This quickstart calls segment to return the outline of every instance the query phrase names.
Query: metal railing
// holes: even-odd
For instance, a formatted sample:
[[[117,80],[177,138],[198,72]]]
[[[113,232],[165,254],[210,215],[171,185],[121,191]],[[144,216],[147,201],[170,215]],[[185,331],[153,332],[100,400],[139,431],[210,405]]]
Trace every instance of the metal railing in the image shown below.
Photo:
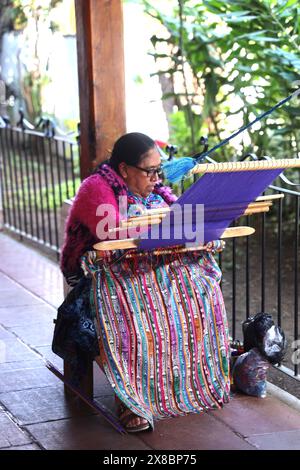
[[[282,370],[299,379],[299,362],[292,359],[299,343],[300,347],[298,324],[299,320],[299,282],[298,278],[299,260],[299,203],[300,193],[283,187],[271,185],[268,189],[267,194],[284,194],[284,199],[275,200],[270,212],[245,217],[240,219],[239,224],[252,226],[257,230],[252,236],[239,239],[226,240],[226,248],[220,256],[220,263],[223,273],[222,289],[230,321],[231,336],[235,339],[242,339],[242,321],[258,312],[266,312],[271,313],[274,319],[285,332],[289,345],[285,361],[281,366]]]
[[[276,181],[277,185],[270,185],[264,194],[283,194],[285,198],[274,200],[270,212],[240,218],[234,225],[250,225],[256,229],[255,233],[249,237],[226,239],[226,248],[219,256],[219,263],[223,273],[222,282],[222,289],[229,320],[230,334],[233,339],[243,340],[242,323],[246,318],[260,312],[266,312],[271,313],[274,319],[284,330],[288,341],[288,349],[284,363],[279,368],[284,372],[300,381],[299,369],[300,357],[299,312],[299,230],[300,192],[290,189],[291,185],[300,186],[291,182],[285,176],[280,176]],[[183,181],[174,188],[179,196],[187,189],[187,184]],[[246,156],[257,160],[255,155],[251,154]],[[217,163],[209,157],[205,159],[212,163]]]
[[[20,112],[21,117],[16,126],[11,125],[8,119],[0,117],[0,180],[3,214],[3,223],[5,228],[19,236],[21,241],[24,238],[29,239],[45,247],[59,256],[60,211],[65,199],[73,197],[80,183],[79,168],[79,151],[78,138],[72,138],[68,135],[58,135],[59,131],[49,119],[41,119],[36,128],[26,121]]]

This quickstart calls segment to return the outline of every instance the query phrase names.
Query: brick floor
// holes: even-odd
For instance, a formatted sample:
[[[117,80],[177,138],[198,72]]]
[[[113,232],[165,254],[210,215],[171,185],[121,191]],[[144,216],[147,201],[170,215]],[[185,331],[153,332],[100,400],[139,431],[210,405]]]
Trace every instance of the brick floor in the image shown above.
[[[62,383],[45,367],[40,353],[62,370],[62,360],[51,352],[53,320],[56,316],[56,308],[63,299],[62,277],[57,264],[33,249],[18,242],[2,232],[0,236],[1,251],[0,266],[0,450],[38,450],[43,449],[56,450],[94,449],[117,450],[216,450],[221,449],[244,450],[269,449],[300,449],[300,411],[269,395],[264,400],[235,394],[230,403],[220,410],[201,415],[190,415],[186,417],[166,420],[156,423],[154,432],[150,432],[121,436],[100,416],[77,399],[65,397]],[[114,411],[113,393],[103,374],[95,365],[95,380],[94,393],[95,399]]]

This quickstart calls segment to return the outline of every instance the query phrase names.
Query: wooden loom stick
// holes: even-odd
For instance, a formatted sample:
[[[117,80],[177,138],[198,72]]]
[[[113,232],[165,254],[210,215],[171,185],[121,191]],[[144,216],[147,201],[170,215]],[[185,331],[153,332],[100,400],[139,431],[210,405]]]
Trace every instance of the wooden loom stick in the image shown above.
[[[127,230],[133,228],[142,228],[151,225],[160,224],[161,220],[156,218],[152,219],[148,218],[147,220],[137,221],[139,220],[133,221],[128,221],[128,223],[123,223],[121,227],[115,227],[108,230],[108,233],[116,233]],[[261,206],[263,207],[255,208],[247,208],[243,214],[240,216],[246,216],[259,213],[268,212],[269,210],[269,206]]]
[[[220,237],[221,239],[228,238],[233,238],[243,236],[248,236],[253,234],[254,232],[255,234],[255,229],[251,227],[245,226],[239,226],[235,227],[230,227],[224,230],[224,231]]]
[[[142,216],[137,216],[126,219],[122,221],[119,227],[115,227],[108,230],[108,233],[114,233],[131,228],[138,227],[143,227],[160,223],[162,219],[166,216],[166,212],[160,215],[160,218],[158,214],[154,215]],[[249,215],[262,212],[268,212],[269,208],[273,203],[270,201],[262,201],[260,202],[250,203],[247,207],[245,211],[242,215]],[[235,206],[229,206],[229,207],[219,209],[219,212],[224,212],[227,210],[232,210]],[[215,211],[217,208],[209,208],[205,211],[208,212]]]
[[[170,211],[170,207],[163,207],[159,208],[149,209],[144,212],[141,213],[141,215],[133,216],[125,220],[133,220],[139,218],[139,220],[143,220],[140,218],[145,218],[149,216],[154,215],[160,216],[166,214]],[[265,195],[257,197],[251,204],[252,204],[260,202],[267,202],[278,199],[284,198],[284,194],[280,193],[279,194],[269,195]],[[122,226],[122,222],[121,220],[121,224]]]
[[[151,215],[167,213],[170,211],[170,207],[169,206],[167,207],[161,207],[152,209],[148,209],[140,215],[143,216],[148,214]]]
[[[138,248],[140,243],[141,239],[127,238],[129,239],[117,240],[109,240],[97,243],[92,246],[97,251],[105,251],[123,249]],[[240,226],[236,227],[230,227],[224,230],[224,231],[220,238],[229,238],[243,236],[247,236],[252,234],[255,232],[255,228],[245,226]]]
[[[158,215],[162,214],[167,213],[170,211],[170,207],[163,207],[159,208],[149,209],[142,213],[141,212],[141,216],[154,215]],[[282,193],[278,193],[280,194],[264,195],[260,196],[255,199],[252,203],[258,202],[269,201],[284,198],[284,194]],[[134,216],[137,217],[141,217],[139,216]]]
[[[249,215],[261,213],[265,212],[269,212],[269,208],[267,205],[266,207],[260,208],[246,209],[246,211],[240,216],[247,216]]]
[[[284,198],[284,194],[283,193],[279,193],[279,194],[270,195],[266,195],[260,196],[255,199],[255,201],[259,202],[260,201],[266,201],[280,199]]]
[[[149,220],[164,217],[171,211],[169,207],[167,211],[166,208],[161,208],[164,209],[160,214],[159,209],[156,209],[156,213],[152,214],[152,213],[149,209],[149,212],[145,213],[140,216],[133,216],[120,222],[122,227],[122,223],[125,224],[130,221],[138,221]],[[229,204],[221,207],[203,206],[206,212],[230,210],[244,206],[242,203],[236,204]],[[261,207],[273,205],[271,200],[261,200],[252,202],[248,204],[247,208]]]
[[[271,160],[248,161],[238,162],[233,162],[211,163],[204,163],[198,164],[188,172],[190,173],[188,174],[205,173],[236,172],[241,171],[247,171],[262,170],[293,168],[300,167],[300,159],[276,159]]]
[[[152,217],[154,218],[165,217],[170,211],[170,207],[166,208],[158,208],[151,210],[151,209],[145,212],[140,215],[133,216],[120,222],[120,227],[123,224],[127,224],[128,221],[132,221],[139,220],[139,221],[148,220]],[[272,205],[272,199],[266,196],[261,196],[263,197],[258,198],[254,201],[248,204],[247,208],[249,208],[253,205],[257,206]],[[230,210],[236,208],[241,207],[241,203],[238,205],[234,205],[222,206],[221,208],[211,207],[205,207],[205,211],[210,212],[208,211],[223,210],[227,209]],[[284,196],[279,195],[278,199]]]
[[[159,215],[150,215],[138,217],[134,217],[123,220],[120,223],[120,229],[125,228],[131,226],[139,225],[143,223],[145,225],[158,223],[167,215],[162,213],[159,217]]]

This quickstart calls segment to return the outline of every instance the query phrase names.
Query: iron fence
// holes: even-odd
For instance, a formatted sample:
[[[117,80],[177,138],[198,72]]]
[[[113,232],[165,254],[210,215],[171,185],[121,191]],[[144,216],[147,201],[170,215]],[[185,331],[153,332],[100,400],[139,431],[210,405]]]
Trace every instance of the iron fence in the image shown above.
[[[72,198],[80,182],[79,169],[79,151],[78,138],[72,138],[67,135],[59,135],[51,120],[41,119],[36,129],[22,117],[15,127],[6,119],[0,118],[0,163],[1,177],[0,181],[3,213],[3,223],[5,228],[19,236],[21,241],[24,238],[29,239],[45,247],[59,256],[60,234],[60,213],[64,200]]]
[[[271,313],[274,319],[285,332],[289,345],[287,354],[281,369],[299,379],[299,362],[296,358],[296,350],[300,347],[299,332],[299,281],[298,277],[299,263],[299,203],[300,193],[280,186],[271,185],[268,189],[267,194],[283,194],[285,198],[274,200],[271,212],[244,217],[238,222],[242,225],[249,225],[255,228],[255,234],[249,237],[227,240],[225,250],[220,256],[220,263],[223,273],[222,288],[229,318],[231,334],[234,339],[242,339],[242,321],[258,312],[266,312]]]

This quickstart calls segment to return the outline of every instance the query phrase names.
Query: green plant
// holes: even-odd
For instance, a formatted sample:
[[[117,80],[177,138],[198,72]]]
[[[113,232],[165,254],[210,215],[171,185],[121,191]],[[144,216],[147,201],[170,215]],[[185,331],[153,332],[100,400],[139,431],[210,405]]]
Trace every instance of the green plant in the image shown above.
[[[26,178],[24,178],[23,188],[20,188],[11,193],[10,198],[14,202],[14,206],[18,205],[21,210],[28,210],[30,206],[39,210],[49,209],[52,212],[55,208],[59,209],[62,205],[60,201],[64,202],[67,199],[74,196],[73,180],[63,181],[59,184],[58,183],[53,186],[44,186],[40,189],[37,189],[35,193],[32,189],[28,191]],[[75,193],[80,185],[80,178],[75,178]]]
[[[20,77],[20,85],[14,89],[14,96],[20,99],[25,109],[26,117],[33,122],[41,114],[42,92],[43,88],[50,80],[47,70],[47,66],[42,66],[39,48],[40,40],[41,26],[48,28],[53,32],[57,30],[57,25],[51,20],[50,16],[51,10],[55,8],[63,0],[45,0],[42,2],[38,0],[8,0],[5,2],[1,2],[0,9],[0,50],[2,45],[2,37],[5,32],[9,31],[24,32],[24,38],[26,31],[27,39],[27,47],[32,44],[35,44],[30,53],[31,57],[26,59],[19,65],[19,69],[23,71]],[[35,27],[26,29],[29,23]],[[21,60],[18,55],[16,60]]]
[[[174,6],[173,15],[168,15],[163,12],[159,2],[142,0],[146,13],[157,20],[167,33],[152,36],[153,52],[158,68],[157,75],[162,74],[173,82],[174,95],[177,108],[174,115],[170,117],[170,134],[172,142],[176,143],[177,137],[184,153],[197,151],[200,135],[209,135],[210,147],[240,127],[268,109],[295,90],[295,85],[300,78],[300,55],[299,51],[300,7],[296,0],[285,1],[261,0],[233,0],[226,3],[219,0],[180,0],[172,2]],[[281,108],[248,132],[238,146],[228,145],[217,153],[216,159],[233,159],[246,152],[251,151],[259,155],[268,154],[274,157],[293,156],[299,155],[300,123],[300,108],[295,100]]]
[[[69,181],[64,181],[59,184],[55,184],[53,188],[51,187],[46,187],[42,188],[41,193],[38,199],[38,209],[49,207],[50,210],[61,207],[60,196],[64,202],[68,197],[74,197],[73,180],[67,180]],[[79,187],[81,182],[80,178],[75,178],[75,193]],[[32,200],[32,194],[31,197]]]

